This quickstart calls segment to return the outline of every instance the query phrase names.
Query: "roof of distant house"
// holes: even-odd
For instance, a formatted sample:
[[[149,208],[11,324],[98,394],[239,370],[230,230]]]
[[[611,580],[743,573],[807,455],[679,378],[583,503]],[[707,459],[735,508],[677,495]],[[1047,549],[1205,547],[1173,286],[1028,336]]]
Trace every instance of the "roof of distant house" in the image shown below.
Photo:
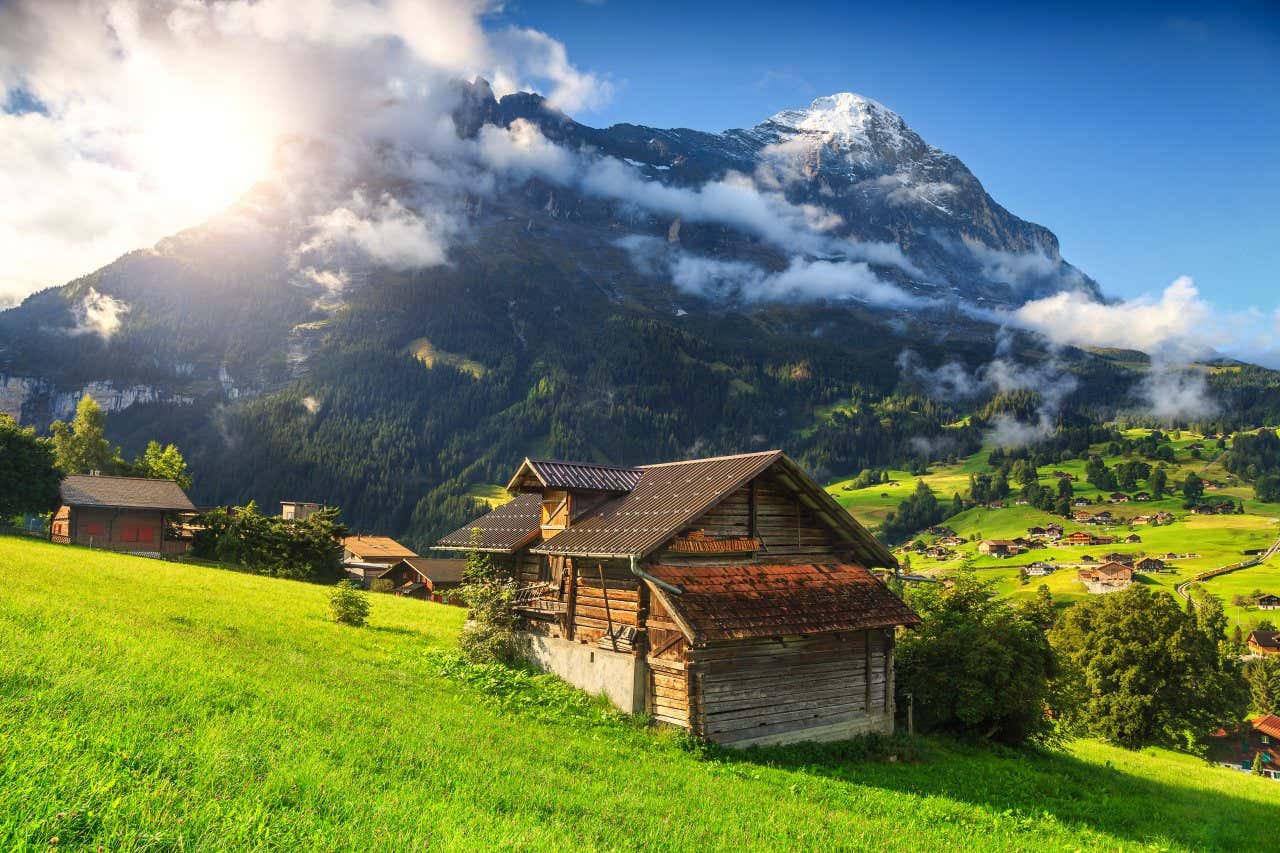
[[[1248,642],[1252,643],[1264,648],[1280,648],[1280,632],[1272,630],[1266,630],[1258,629],[1251,632],[1248,636]]]
[[[681,589],[680,595],[660,594],[695,642],[864,630],[872,628],[920,624],[920,618],[870,572],[861,566],[842,564],[783,564],[721,567],[659,565],[647,569],[656,579]]]
[[[61,503],[71,507],[90,507],[195,512],[196,508],[179,485],[171,480],[130,477],[73,474],[65,476],[61,485]]]
[[[383,574],[388,574],[392,572],[401,564],[407,564],[422,575],[428,578],[434,583],[450,583],[461,582],[467,560],[458,558],[434,558],[414,556],[404,558],[400,562],[387,567]]]
[[[343,538],[342,543],[344,549],[363,561],[372,558],[401,558],[418,556],[415,552],[388,537],[354,535]]]

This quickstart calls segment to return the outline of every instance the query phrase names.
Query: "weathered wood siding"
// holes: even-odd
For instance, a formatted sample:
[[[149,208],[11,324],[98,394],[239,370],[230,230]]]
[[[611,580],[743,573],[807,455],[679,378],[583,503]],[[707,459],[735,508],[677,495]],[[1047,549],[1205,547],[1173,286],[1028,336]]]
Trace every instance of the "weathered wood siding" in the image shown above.
[[[800,561],[827,562],[848,559],[851,546],[836,535],[822,520],[793,493],[781,486],[766,472],[728,497],[688,525],[688,529],[701,529],[709,536],[722,538],[751,537],[758,539],[763,547],[753,554],[690,554],[663,549],[650,558],[653,563],[673,565],[736,565]]]
[[[650,602],[650,612],[646,621],[647,625],[648,654],[646,660],[649,667],[649,711],[655,721],[677,726],[687,729],[691,728],[689,684],[690,678],[686,661],[687,639],[656,596]]]
[[[893,707],[892,660],[893,635],[881,629],[850,634],[786,639],[724,642],[691,649],[688,654],[692,680],[690,686],[693,730],[712,741],[740,746],[808,740],[838,740],[866,732],[891,730]]]
[[[642,627],[640,618],[641,602],[640,582],[630,571],[626,561],[583,558],[573,558],[571,562],[575,570],[576,586],[573,621],[575,639],[590,641],[598,640],[610,626]]]

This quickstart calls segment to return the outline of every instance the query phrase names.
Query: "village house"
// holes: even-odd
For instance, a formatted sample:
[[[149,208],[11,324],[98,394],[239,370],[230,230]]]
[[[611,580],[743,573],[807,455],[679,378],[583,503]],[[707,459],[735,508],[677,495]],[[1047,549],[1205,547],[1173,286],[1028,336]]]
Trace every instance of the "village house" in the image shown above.
[[[1132,567],[1134,555],[1115,552],[1103,555],[1102,560],[1104,563],[1109,562],[1113,562]]]
[[[893,653],[896,630],[920,621],[870,570],[897,568],[893,555],[781,451],[630,467],[525,459],[507,486],[514,499],[438,541],[440,549],[484,551],[518,578],[517,607],[532,656],[544,668],[593,693],[603,693],[618,707],[732,746],[836,739],[893,730]]]
[[[1028,528],[1028,536],[1035,537],[1044,537],[1046,534],[1046,529],[1038,526],[1033,526]]]
[[[398,596],[422,599],[440,599],[441,594],[461,585],[467,560],[459,558],[433,558],[413,556],[403,558],[385,569],[372,580],[371,587],[375,590],[386,590]]]
[[[1175,517],[1171,512],[1165,511],[1160,511],[1155,514],[1154,521],[1160,524],[1168,524],[1175,521]]]
[[[1165,567],[1165,563],[1160,559],[1152,557],[1145,557],[1135,562],[1134,567],[1135,571],[1147,573],[1160,572],[1164,571]]]
[[[1128,503],[1130,499],[1128,495],[1122,492],[1113,492],[1110,496],[1110,502],[1114,504],[1123,503]]]
[[[1129,566],[1115,562],[1106,562],[1096,567],[1080,570],[1078,575],[1090,594],[1104,594],[1121,590],[1131,585],[1132,581],[1132,570]]]
[[[1230,730],[1221,728],[1210,735],[1208,759],[1221,766],[1246,771],[1252,771],[1255,759],[1261,757],[1261,775],[1274,779],[1280,779],[1280,717],[1270,714],[1249,721]]]
[[[1076,507],[1086,507],[1090,505],[1090,501],[1085,498],[1081,497],[1073,500],[1072,505]]]
[[[388,537],[356,535],[344,537],[341,544],[343,549],[342,562],[344,571],[351,579],[356,581],[366,588],[387,569],[406,558],[419,557],[417,553]]]
[[[1086,546],[1094,544],[1094,536],[1088,532],[1082,531],[1076,531],[1066,536],[1064,540],[1065,544],[1071,546]]]
[[[71,543],[130,553],[152,555],[178,555],[186,553],[191,541],[178,531],[177,520],[195,514],[197,510],[180,486],[171,480],[74,474],[65,476],[60,487],[60,506],[52,518],[50,539],[55,542]]]
[[[1258,598],[1257,605],[1259,609],[1266,610],[1275,610],[1280,609],[1280,596],[1272,594],[1264,594]]]
[[[281,501],[281,518],[285,520],[304,520],[324,509],[324,505],[318,502],[296,501]]]
[[[1026,550],[1014,540],[1002,540],[992,539],[980,541],[977,549],[980,554],[999,557],[1007,557]]]
[[[1280,654],[1280,632],[1273,630],[1256,629],[1247,636],[1247,647],[1253,655],[1271,655]]]
[[[1129,544],[1134,544],[1141,543],[1142,539],[1140,535],[1136,534],[1130,534],[1125,537],[1124,541]]]
[[[934,545],[951,548],[962,546],[966,541],[961,537],[954,535],[949,535],[939,538]]]
[[[1139,502],[1149,502],[1152,497],[1150,493],[1143,491],[1133,494],[1133,500]]]
[[[1044,562],[1035,562],[1026,567],[1026,574],[1030,577],[1042,577],[1052,574],[1055,570],[1053,566]]]
[[[1092,513],[1086,510],[1081,510],[1072,512],[1072,516],[1075,521],[1083,523],[1093,523],[1094,517]]]

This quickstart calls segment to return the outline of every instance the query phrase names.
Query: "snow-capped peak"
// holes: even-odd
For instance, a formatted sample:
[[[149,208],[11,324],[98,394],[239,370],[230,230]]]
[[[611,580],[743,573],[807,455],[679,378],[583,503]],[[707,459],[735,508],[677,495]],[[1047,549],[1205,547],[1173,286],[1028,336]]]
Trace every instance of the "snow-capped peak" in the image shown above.
[[[814,99],[807,109],[781,111],[771,118],[770,122],[801,132],[824,134],[842,140],[874,140],[891,148],[898,149],[904,141],[903,135],[910,130],[900,116],[879,102],[851,92],[844,92]]]

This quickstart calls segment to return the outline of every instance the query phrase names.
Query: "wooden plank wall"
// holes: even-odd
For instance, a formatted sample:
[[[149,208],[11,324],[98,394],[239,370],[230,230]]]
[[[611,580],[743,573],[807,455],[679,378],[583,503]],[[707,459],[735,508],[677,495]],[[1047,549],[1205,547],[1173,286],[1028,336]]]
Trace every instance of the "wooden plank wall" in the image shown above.
[[[658,598],[654,597],[650,602],[650,612],[647,619],[649,653],[646,659],[650,669],[649,682],[649,698],[650,712],[654,720],[686,729],[691,728],[689,693],[689,671],[686,663],[687,641]]]
[[[593,642],[602,636],[609,625],[640,627],[641,595],[640,580],[630,573],[629,565],[625,561],[582,558],[574,558],[572,562],[576,570],[577,584],[574,623],[574,638]]]
[[[793,639],[725,642],[689,650],[690,669],[695,673],[692,689],[695,698],[694,730],[711,741],[727,744],[747,740],[780,738],[811,728],[836,726],[874,717],[882,719],[892,702],[891,657],[892,639],[881,630]]]
[[[651,557],[649,562],[672,565],[735,565],[805,561],[810,562],[830,562],[850,559],[851,546],[840,538],[790,491],[779,484],[767,472],[728,497],[689,525],[689,529],[701,529],[713,537],[756,537],[764,546],[754,554],[690,554],[664,550]]]

